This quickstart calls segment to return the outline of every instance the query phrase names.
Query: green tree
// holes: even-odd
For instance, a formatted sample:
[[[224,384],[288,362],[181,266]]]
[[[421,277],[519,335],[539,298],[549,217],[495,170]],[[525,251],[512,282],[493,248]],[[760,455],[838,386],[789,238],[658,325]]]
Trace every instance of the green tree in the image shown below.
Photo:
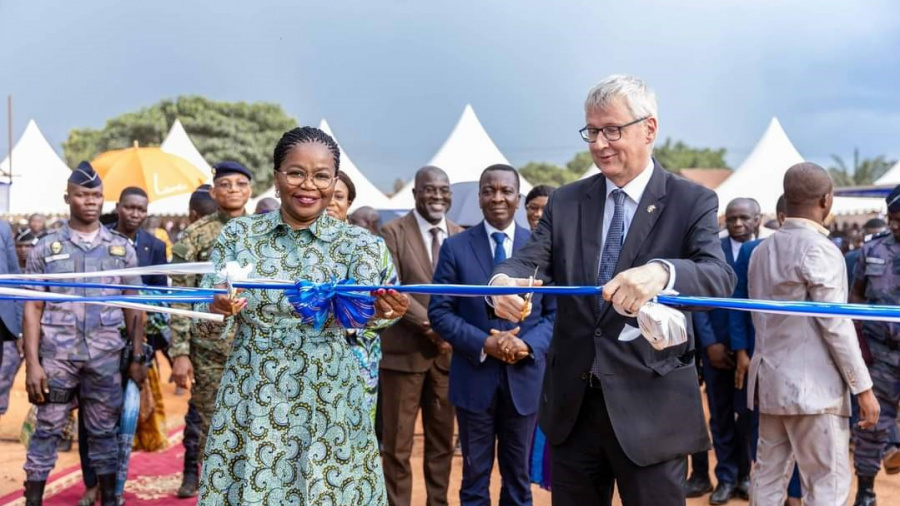
[[[828,169],[831,174],[836,186],[840,187],[859,186],[871,185],[879,178],[887,172],[896,162],[895,160],[888,160],[882,155],[872,158],[859,159],[859,152],[855,148],[853,159],[853,169],[851,170],[843,159],[836,155],[831,155],[835,164]]]
[[[573,176],[570,172],[554,164],[539,162],[531,162],[519,168],[519,172],[527,181],[533,185],[538,185],[545,184],[557,187],[577,179],[577,176]]]
[[[175,120],[179,119],[200,153],[211,165],[224,160],[234,160],[248,167],[254,173],[254,192],[260,193],[273,185],[273,148],[285,131],[297,126],[297,121],[285,113],[279,105],[270,103],[220,102],[197,96],[181,96],[174,100],[164,100],[154,105],[109,119],[103,129],[80,128],[70,130],[68,139],[62,144],[67,163],[73,167],[82,160],[88,160],[105,151],[130,147],[135,140],[142,146],[159,146]]]
[[[681,141],[673,142],[668,137],[662,145],[658,145],[654,148],[653,155],[666,169],[676,173],[685,168],[729,168],[725,160],[726,150],[722,148],[716,150],[708,148],[695,148],[687,145]]]

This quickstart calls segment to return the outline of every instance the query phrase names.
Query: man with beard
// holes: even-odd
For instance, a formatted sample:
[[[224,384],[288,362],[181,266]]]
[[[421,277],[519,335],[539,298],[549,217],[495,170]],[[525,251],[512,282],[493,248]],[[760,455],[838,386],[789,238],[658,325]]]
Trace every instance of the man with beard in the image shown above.
[[[380,366],[383,427],[383,463],[388,499],[391,506],[409,506],[411,501],[412,477],[410,461],[416,417],[421,407],[425,440],[424,469],[428,506],[446,505],[453,451],[453,407],[448,399],[451,346],[432,329],[427,312],[429,296],[411,294],[409,309],[399,323],[385,330],[382,336],[383,357]],[[431,283],[438,260],[440,248],[446,238],[462,231],[460,227],[446,219],[445,214],[450,207],[452,194],[448,177],[439,167],[425,166],[416,173],[414,189],[415,209],[402,218],[388,223],[381,231],[392,256],[402,284]]]
[[[27,479],[25,486],[26,506],[41,505],[46,480],[57,459],[57,445],[77,393],[90,447],[90,460],[99,482],[102,506],[118,506],[115,492],[118,463],[118,422],[123,400],[123,378],[120,371],[123,343],[119,328],[124,323],[129,335],[134,335],[132,361],[128,368],[129,377],[141,386],[146,376],[143,354],[143,311],[71,302],[26,301],[24,308],[23,332],[25,341],[26,387],[31,402],[38,405],[36,430],[30,441],[25,468]],[[32,250],[25,272],[35,274],[109,271],[138,266],[135,251],[127,239],[103,227],[98,220],[103,197],[101,180],[89,163],[83,162],[71,173],[65,198],[70,208],[70,219],[60,229],[44,236]],[[69,295],[104,296],[135,293],[131,290],[35,287],[40,290]],[[111,284],[138,284],[140,280],[133,276],[112,276],[103,280]]]
[[[177,387],[186,388],[193,383],[188,413],[185,418],[184,444],[185,450],[183,481],[177,493],[180,498],[194,497],[198,491],[200,456],[205,446],[219,382],[234,338],[234,329],[230,330],[227,335],[209,335],[208,331],[221,329],[219,327],[194,325],[189,318],[172,315],[171,320],[172,338],[168,353],[174,361],[172,375]],[[173,246],[173,263],[208,261],[212,249],[222,229],[229,220],[246,214],[245,207],[251,195],[251,172],[237,162],[227,161],[214,165],[214,183],[209,193],[218,205],[218,212],[199,219],[186,228],[180,241]],[[172,276],[173,286],[198,288],[203,276],[197,275]],[[184,304],[185,309],[190,309],[190,304]]]

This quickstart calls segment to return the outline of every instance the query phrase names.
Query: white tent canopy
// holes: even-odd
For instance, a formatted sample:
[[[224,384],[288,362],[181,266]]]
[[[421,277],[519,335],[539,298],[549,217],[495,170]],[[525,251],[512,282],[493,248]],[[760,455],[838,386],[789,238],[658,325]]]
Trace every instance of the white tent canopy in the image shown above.
[[[390,209],[389,198],[380,190],[359,170],[346,153],[344,148],[333,133],[327,121],[323,117],[318,128],[331,136],[340,147],[340,170],[347,174],[356,188],[356,199],[350,209],[352,211],[360,207],[369,206],[376,209]],[[255,208],[256,203],[263,198],[275,197],[275,190],[274,186],[251,201],[250,207]]]
[[[162,151],[184,158],[207,176],[207,180],[203,183],[212,183],[212,168],[199,152],[187,134],[180,120],[176,119],[160,147]],[[149,214],[164,215],[186,215],[189,211],[189,203],[192,192],[174,196],[150,202],[148,209]]]
[[[900,184],[900,160],[895,165],[890,168],[885,174],[875,181],[874,185],[895,185]]]
[[[745,197],[754,198],[759,202],[762,212],[766,214],[774,213],[778,197],[783,193],[783,177],[788,168],[797,163],[804,161],[786,134],[777,118],[773,117],[764,133],[750,154],[733,174],[715,189],[719,200],[719,214],[723,214],[728,203],[735,198]]]
[[[32,118],[28,124],[24,132],[12,150],[12,182],[9,192],[10,193],[8,214],[29,214],[34,213],[57,214],[69,214],[69,208],[63,199],[71,171],[48,142]],[[8,183],[10,164],[9,156],[0,165],[0,180]]]
[[[471,105],[466,105],[462,115],[450,135],[427,165],[439,167],[447,173],[451,184],[470,181],[479,181],[482,170],[493,164],[509,164],[509,162],[496,146],[478,119]],[[414,180],[407,183],[390,201],[390,209],[412,209],[415,204],[412,192]],[[521,177],[520,192],[526,195],[533,186]]]

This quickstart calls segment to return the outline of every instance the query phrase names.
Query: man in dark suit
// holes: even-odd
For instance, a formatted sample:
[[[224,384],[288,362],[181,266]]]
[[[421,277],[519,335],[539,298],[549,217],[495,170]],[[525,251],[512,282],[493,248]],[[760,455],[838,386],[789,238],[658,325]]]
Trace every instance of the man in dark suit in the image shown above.
[[[19,369],[23,353],[23,343],[21,337],[21,330],[23,303],[9,300],[0,301],[0,416],[6,413],[9,402],[9,394],[15,377]],[[10,225],[4,220],[0,220],[0,274],[19,274],[20,272],[15,243]]]
[[[136,251],[139,266],[146,266],[167,264],[165,243],[142,228],[147,217],[149,200],[146,193],[143,189],[136,187],[128,187],[123,189],[116,207],[117,220],[112,229],[130,240]],[[147,285],[166,287],[168,283],[166,275],[143,275],[142,282]]]
[[[382,455],[388,500],[391,506],[410,506],[412,490],[412,473],[410,462],[416,418],[421,407],[424,432],[424,472],[428,506],[446,505],[453,454],[453,407],[448,398],[451,347],[431,326],[427,312],[429,297],[422,295],[410,295],[409,309],[398,323],[384,331],[381,337],[383,357],[380,366],[383,444]],[[414,189],[415,209],[402,218],[393,221],[383,226],[382,235],[392,255],[400,281],[404,284],[431,283],[441,247],[445,239],[462,231],[461,227],[446,219],[445,214],[450,207],[452,194],[448,177],[441,168],[425,166],[416,173]]]
[[[610,76],[591,90],[585,105],[587,125],[581,133],[601,174],[556,189],[529,243],[496,270],[491,284],[524,286],[536,267],[542,280],[560,285],[604,285],[602,297],[560,297],[541,400],[540,423],[551,445],[554,505],[610,505],[615,485],[625,506],[657,506],[684,505],[685,456],[709,448],[694,358],[693,341],[656,352],[645,339],[619,340],[635,334],[637,322],[621,313],[635,314],[642,305],[668,287],[686,295],[728,297],[734,288],[734,274],[725,262],[717,233],[717,200],[714,192],[669,173],[650,157],[657,134],[656,102],[652,91],[636,77]],[[517,322],[525,301],[519,296],[492,297],[496,316]]]
[[[694,330],[699,345],[710,415],[710,427],[716,458],[716,470],[717,485],[709,500],[712,505],[723,505],[736,496],[749,500],[749,482],[750,468],[749,447],[744,443],[750,439],[744,432],[749,426],[745,423],[738,423],[735,418],[735,363],[730,345],[729,318],[735,311],[720,309],[707,312],[698,312],[693,315]],[[758,203],[754,199],[739,198],[730,202],[726,207],[725,218],[728,235],[721,239],[721,245],[727,264],[733,268],[742,245],[753,239],[760,222],[760,211]]]
[[[463,479],[459,495],[461,505],[490,505],[490,480],[496,449],[502,481],[500,504],[522,506],[532,504],[528,462],[547,350],[550,343],[555,316],[555,301],[538,295],[533,298],[531,313],[519,326],[502,320],[490,320],[482,298],[441,296],[432,296],[428,314],[434,328],[454,349],[450,375],[450,399],[456,408],[463,458]],[[525,244],[530,234],[529,230],[515,225],[514,216],[520,201],[518,172],[510,165],[492,165],[482,173],[479,186],[479,199],[484,221],[444,242],[434,278],[434,284],[459,284],[482,285],[487,283],[495,266],[510,256]]]

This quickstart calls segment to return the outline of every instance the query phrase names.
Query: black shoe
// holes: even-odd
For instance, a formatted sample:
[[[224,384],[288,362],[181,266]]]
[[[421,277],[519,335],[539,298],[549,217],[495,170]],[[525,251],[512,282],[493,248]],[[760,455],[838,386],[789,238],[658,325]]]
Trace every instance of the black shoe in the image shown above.
[[[710,497],[709,504],[714,505],[723,505],[736,496],[736,485],[731,483],[723,482],[719,482],[717,485],[715,490]]]
[[[46,481],[25,481],[25,490],[24,494],[25,500],[25,506],[42,506],[42,500]]]
[[[740,478],[735,490],[736,497],[745,500],[749,500],[750,481],[750,477]]]
[[[700,497],[708,493],[713,491],[713,486],[708,476],[698,476],[697,474],[693,474],[685,483],[685,496],[688,498],[693,498]]]
[[[870,477],[858,476],[858,488],[856,498],[852,506],[876,506],[876,496],[874,490],[874,482],[875,478],[874,476]]]
[[[109,473],[111,474],[98,475],[98,479],[100,491],[101,506],[119,506],[119,500],[116,494],[116,487],[117,477],[115,473]]]
[[[196,496],[198,492],[198,485],[199,483],[198,474],[195,469],[194,473],[188,472],[184,472],[182,484],[175,495],[179,498],[191,498]]]

